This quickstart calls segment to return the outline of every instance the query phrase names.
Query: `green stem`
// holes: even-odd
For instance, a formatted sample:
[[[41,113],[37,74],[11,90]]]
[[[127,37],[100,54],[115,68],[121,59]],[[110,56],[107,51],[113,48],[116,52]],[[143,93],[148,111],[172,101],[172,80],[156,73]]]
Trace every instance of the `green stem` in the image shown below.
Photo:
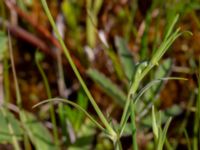
[[[194,133],[193,140],[193,150],[197,150],[198,148],[198,136],[200,139],[199,135],[200,137],[200,128],[199,130],[200,124],[200,80],[198,77],[198,92],[196,104],[196,111],[194,116],[195,116],[194,120],[194,124],[193,135]],[[199,69],[199,74],[200,72],[200,67]],[[200,59],[199,62],[200,64]]]
[[[137,9],[138,5],[137,7],[137,0],[132,0],[131,3],[132,3],[131,6],[131,10],[129,19],[128,23],[128,27],[126,28],[128,28],[125,36],[126,41],[129,41],[130,39],[130,37],[133,30],[134,32],[133,33],[135,37],[137,36],[137,32],[134,31],[138,31],[137,30],[134,24],[134,21]]]
[[[122,150],[122,147],[119,137],[115,143],[114,141],[114,143],[115,148],[113,149],[118,150]]]
[[[13,74],[14,82],[16,93],[17,105],[19,109],[19,117],[22,124],[23,126],[24,124],[24,123],[26,119],[24,114],[22,110],[22,100],[20,91],[18,82],[16,73],[14,60],[13,53],[12,45],[11,41],[10,32],[8,32],[8,41],[10,56],[11,65]],[[27,137],[25,133],[24,137],[24,141],[26,141]],[[24,145],[26,145],[25,143]]]
[[[131,101],[131,119],[132,133],[132,138],[133,150],[138,150],[137,139],[136,134],[136,130],[135,115],[135,110],[134,106],[135,108],[133,101]]]
[[[16,93],[17,105],[19,108],[20,111],[22,108],[22,103],[21,94],[20,93],[19,86],[16,73],[15,69],[14,60],[12,49],[12,46],[10,34],[8,38],[9,39],[9,43],[10,57],[12,69],[14,81],[15,89],[16,89]]]
[[[43,7],[52,26],[54,31],[55,32],[58,39],[63,49],[65,55],[76,76],[84,90],[90,101],[94,108],[100,119],[107,129],[110,135],[114,138],[116,137],[116,133],[115,132],[110,125],[105,117],[96,103],[90,92],[87,87],[80,74],[72,59],[68,49],[64,43],[64,41],[62,39],[61,35],[60,35],[55,23],[49,9],[45,0],[41,0]]]
[[[130,99],[131,95],[129,91],[129,94],[128,94],[126,103],[124,109],[120,123],[120,137],[122,135],[125,124],[127,119],[128,119],[127,115],[130,103]]]
[[[58,133],[56,121],[55,112],[54,108],[53,103],[51,103],[50,108],[50,115],[53,126],[53,133],[55,140],[55,144],[57,148],[58,150],[59,148],[59,142]],[[36,60],[36,64],[43,79],[45,87],[47,93],[48,99],[51,99],[52,97],[50,87],[46,76],[43,69],[42,68],[38,60]]]
[[[138,79],[134,80],[134,82],[132,84],[128,94],[126,103],[124,109],[122,117],[120,123],[120,135],[122,134],[123,130],[124,127],[129,117],[130,113],[128,113],[129,108],[130,106],[131,100],[131,96],[135,94],[138,88],[140,82],[146,75],[154,66],[155,65],[149,64],[142,73]]]

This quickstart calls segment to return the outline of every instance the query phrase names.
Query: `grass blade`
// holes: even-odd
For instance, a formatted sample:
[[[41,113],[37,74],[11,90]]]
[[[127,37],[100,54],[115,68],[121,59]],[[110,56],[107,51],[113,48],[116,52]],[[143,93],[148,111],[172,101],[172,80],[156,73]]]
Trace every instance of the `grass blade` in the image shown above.
[[[162,148],[164,144],[166,139],[167,133],[167,131],[172,120],[171,116],[166,123],[162,133]]]
[[[158,130],[157,123],[155,115],[154,105],[152,108],[152,124],[154,136],[157,141],[158,139]]]

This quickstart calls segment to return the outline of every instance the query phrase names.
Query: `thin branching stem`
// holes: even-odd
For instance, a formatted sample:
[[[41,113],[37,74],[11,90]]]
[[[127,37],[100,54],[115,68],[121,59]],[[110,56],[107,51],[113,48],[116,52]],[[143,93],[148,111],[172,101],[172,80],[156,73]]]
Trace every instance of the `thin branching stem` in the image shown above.
[[[55,143],[58,150],[59,148],[59,143],[58,132],[57,127],[55,114],[55,110],[52,102],[50,105],[50,115],[53,126],[53,134],[55,139]],[[37,53],[38,55],[40,54],[36,52],[36,57],[35,55],[36,63],[36,64],[43,79],[45,87],[47,94],[47,95],[49,99],[53,97],[52,96],[48,80],[42,67],[40,64],[39,60],[37,58]]]
[[[46,1],[47,0],[41,0],[43,7],[54,31],[63,49],[63,51],[67,59],[75,74],[80,83],[83,88],[83,89],[88,97],[91,103],[99,117],[102,122],[105,126],[112,138],[116,138],[116,134],[112,127],[110,125],[105,117],[96,103],[94,99],[86,85],[78,70],[73,61],[68,49],[65,44],[56,26],[55,21],[54,21],[47,4]]]

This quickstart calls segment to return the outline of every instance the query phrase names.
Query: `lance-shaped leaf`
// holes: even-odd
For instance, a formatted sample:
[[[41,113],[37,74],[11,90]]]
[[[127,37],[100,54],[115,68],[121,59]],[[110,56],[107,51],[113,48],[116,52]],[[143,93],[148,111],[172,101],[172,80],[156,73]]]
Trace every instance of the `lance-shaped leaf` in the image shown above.
[[[121,106],[125,106],[124,105],[126,99],[126,96],[124,92],[115,84],[108,78],[105,75],[94,69],[89,69],[87,72],[90,77],[101,87],[103,91],[113,98],[113,100]]]
[[[120,58],[121,63],[123,67],[125,74],[128,79],[129,80],[130,80],[133,74],[135,65],[134,64],[133,58],[129,50],[125,41],[124,39],[123,41],[123,39],[119,37],[115,37],[115,44],[117,48],[118,54]]]

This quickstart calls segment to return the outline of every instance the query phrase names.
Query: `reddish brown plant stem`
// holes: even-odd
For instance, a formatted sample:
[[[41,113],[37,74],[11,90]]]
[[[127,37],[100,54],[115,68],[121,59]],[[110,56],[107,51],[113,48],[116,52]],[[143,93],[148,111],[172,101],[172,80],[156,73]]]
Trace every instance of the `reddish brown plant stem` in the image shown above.
[[[45,28],[41,26],[39,26],[37,22],[31,19],[29,15],[28,15],[19,8],[9,0],[5,0],[5,3],[7,7],[11,10],[14,10],[19,16],[25,20],[33,27],[45,38],[51,42],[57,48],[62,50],[61,46],[55,37]],[[50,52],[50,50],[48,46],[40,39],[33,35],[23,29],[19,27],[16,27],[10,26],[10,30],[12,34],[16,34],[16,35],[24,40],[25,40],[41,49],[41,50],[47,54],[48,54],[54,57],[55,59],[55,55]],[[72,55],[72,57],[76,65],[81,73],[83,73],[85,72],[85,68],[83,67],[78,59]]]

